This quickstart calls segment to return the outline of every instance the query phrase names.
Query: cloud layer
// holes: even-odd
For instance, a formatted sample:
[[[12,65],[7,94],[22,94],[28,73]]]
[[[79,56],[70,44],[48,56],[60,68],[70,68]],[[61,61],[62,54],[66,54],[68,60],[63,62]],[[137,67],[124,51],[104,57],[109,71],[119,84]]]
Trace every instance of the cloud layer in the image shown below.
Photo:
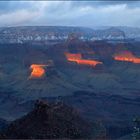
[[[76,26],[85,26],[89,27],[98,26],[135,26],[140,27],[139,22],[140,24],[140,2],[136,1],[135,2],[129,1],[120,1],[116,2],[110,1],[111,2],[99,1],[92,1],[94,2],[88,1],[80,1],[82,2],[74,1],[6,1],[4,2],[0,2],[0,26],[14,26],[43,25],[47,25]]]

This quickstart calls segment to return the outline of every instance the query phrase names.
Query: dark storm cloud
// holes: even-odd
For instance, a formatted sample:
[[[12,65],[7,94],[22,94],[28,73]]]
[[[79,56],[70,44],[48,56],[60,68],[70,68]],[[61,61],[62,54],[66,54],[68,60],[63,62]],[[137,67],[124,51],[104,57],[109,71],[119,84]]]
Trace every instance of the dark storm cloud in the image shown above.
[[[135,26],[139,26],[140,18],[139,19],[140,11],[140,2],[138,1],[80,1],[82,2],[76,1],[24,1],[7,1],[3,2],[0,2],[0,26],[6,26],[27,25],[63,25],[84,26]]]

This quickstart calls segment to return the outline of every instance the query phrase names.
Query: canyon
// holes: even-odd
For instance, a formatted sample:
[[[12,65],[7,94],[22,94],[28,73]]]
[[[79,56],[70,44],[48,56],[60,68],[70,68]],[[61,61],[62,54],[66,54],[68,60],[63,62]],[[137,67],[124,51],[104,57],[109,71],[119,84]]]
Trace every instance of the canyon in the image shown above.
[[[45,34],[42,30],[46,29],[46,32],[51,32],[49,27],[32,27],[27,33],[27,27],[21,27],[16,29],[14,28],[9,28],[1,29],[0,53],[0,118],[8,121],[12,121],[25,115],[32,110],[35,100],[44,98],[49,101],[53,100],[57,100],[60,98],[67,104],[76,108],[85,119],[93,121],[101,120],[104,125],[107,129],[107,135],[115,135],[110,133],[111,127],[117,131],[115,138],[125,135],[132,132],[132,122],[133,118],[140,115],[139,110],[139,101],[140,97],[139,93],[140,89],[140,66],[139,61],[140,57],[140,42],[135,40],[115,39],[110,40],[91,39],[92,37],[96,37],[90,29],[82,30],[86,35],[85,39],[81,39],[81,37],[77,37],[77,33],[81,28],[53,28],[56,32],[61,30],[62,35],[68,37],[64,39],[50,39],[45,42],[45,40],[36,40],[25,39],[18,41],[19,37],[13,40],[13,37],[18,37],[22,34],[29,35],[35,36],[36,29],[38,30],[37,34]],[[119,36],[121,32],[121,36],[125,36],[124,32],[118,31],[114,36]],[[2,40],[2,36],[10,37],[11,43],[10,41]],[[88,33],[91,32],[90,39],[86,39]],[[69,33],[63,34],[64,29]],[[108,37],[108,32],[104,32],[107,34]],[[99,30],[97,34],[100,34]],[[112,31],[108,30],[113,34]]]

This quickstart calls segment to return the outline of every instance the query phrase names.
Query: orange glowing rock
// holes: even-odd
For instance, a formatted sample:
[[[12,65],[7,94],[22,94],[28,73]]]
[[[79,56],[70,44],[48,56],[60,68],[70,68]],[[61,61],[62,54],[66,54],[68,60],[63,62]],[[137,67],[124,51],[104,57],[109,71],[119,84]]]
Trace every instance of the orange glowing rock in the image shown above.
[[[47,65],[43,65],[33,64],[30,66],[30,70],[31,68],[32,70],[31,74],[29,78],[42,78],[40,77],[44,76],[45,72],[45,69],[43,67]]]
[[[82,60],[77,60],[77,62],[76,60],[77,64],[85,65],[94,66],[94,68],[97,64],[101,64],[103,63],[98,61],[92,60],[80,59]]]
[[[140,63],[140,58],[138,58],[131,53],[133,52],[128,51],[124,51],[120,53],[115,55],[114,58],[115,60],[120,61],[125,61],[135,63]]]
[[[69,53],[65,53],[65,55],[68,61],[72,61],[79,60],[83,57],[82,56],[80,53],[75,54]]]
[[[95,60],[82,59],[82,55],[79,53],[75,54],[69,53],[65,53],[67,60],[72,62],[76,62],[78,64],[85,65],[94,66],[94,68],[97,64],[101,64],[103,63]]]

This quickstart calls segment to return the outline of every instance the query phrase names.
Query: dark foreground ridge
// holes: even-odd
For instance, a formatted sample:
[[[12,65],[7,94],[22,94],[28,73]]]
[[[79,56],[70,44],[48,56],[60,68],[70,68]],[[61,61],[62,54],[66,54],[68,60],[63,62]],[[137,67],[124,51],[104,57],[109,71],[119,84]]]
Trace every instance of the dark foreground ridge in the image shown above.
[[[94,128],[95,129],[93,124],[83,120],[74,109],[62,103],[49,103],[42,101],[37,101],[35,105],[35,108],[28,114],[20,119],[17,120],[11,123],[4,131],[1,135],[2,140],[3,139],[32,139],[44,139],[63,138],[70,138],[74,139],[83,138],[89,138],[93,137],[94,132]]]

